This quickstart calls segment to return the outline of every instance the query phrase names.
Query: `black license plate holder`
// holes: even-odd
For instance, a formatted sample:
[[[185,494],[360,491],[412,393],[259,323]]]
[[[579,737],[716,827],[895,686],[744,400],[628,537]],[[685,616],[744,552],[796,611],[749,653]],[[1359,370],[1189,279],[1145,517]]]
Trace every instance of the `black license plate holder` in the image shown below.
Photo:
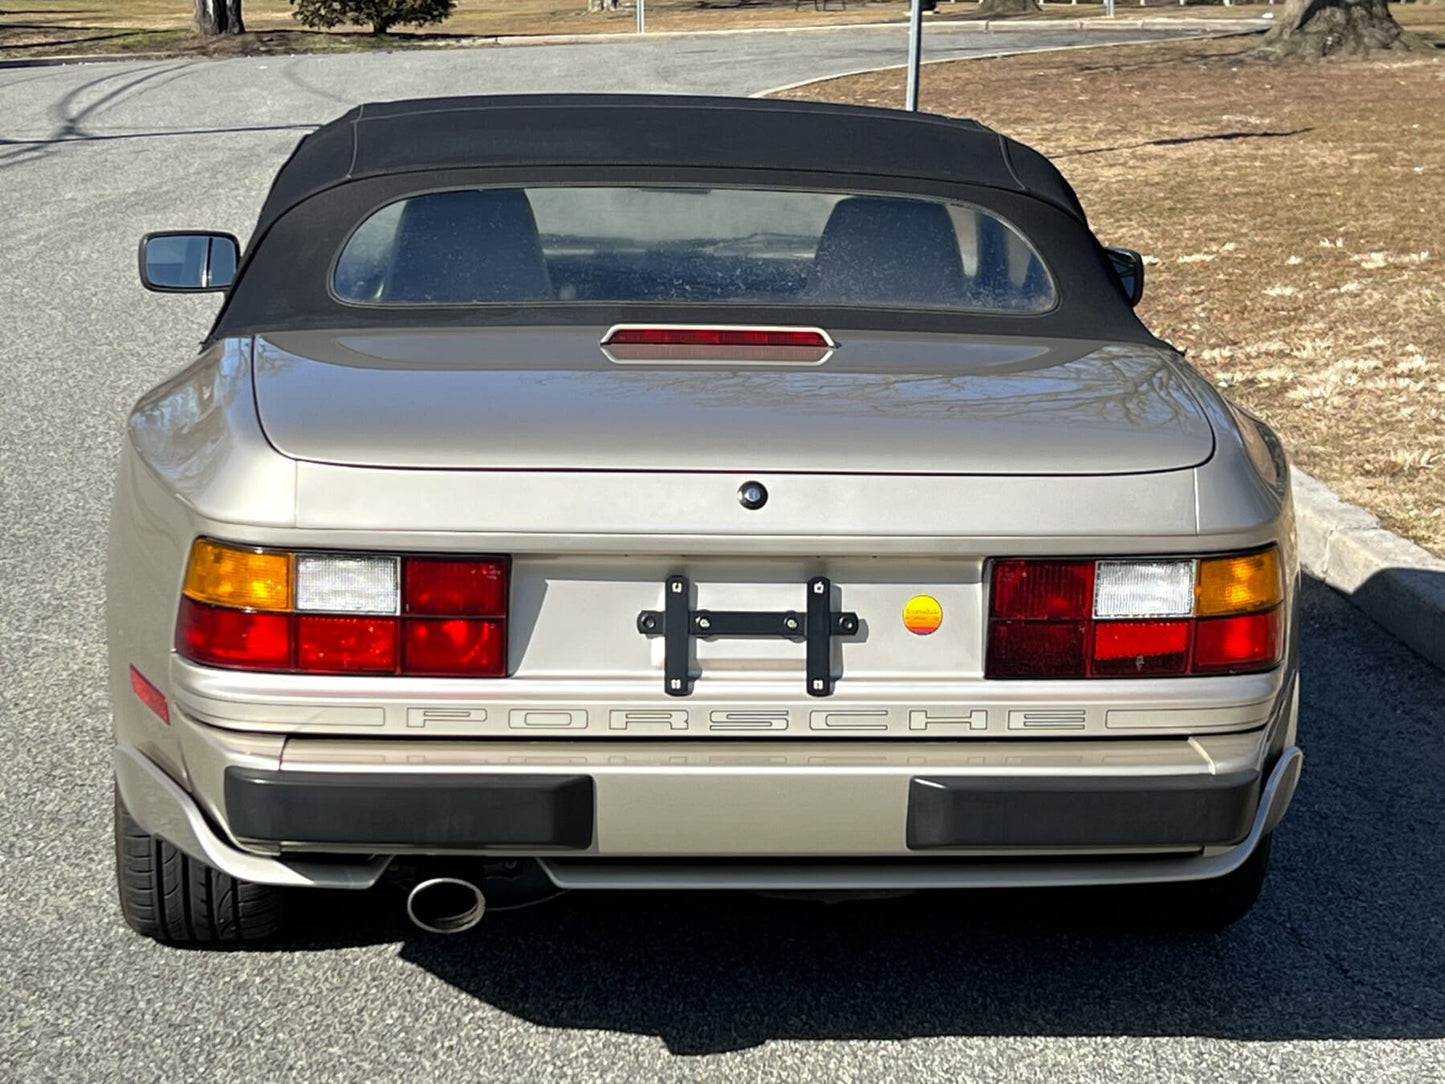
[[[832,610],[832,582],[826,577],[815,577],[807,581],[803,611],[729,611],[691,608],[691,582],[683,575],[668,576],[664,586],[664,610],[642,610],[637,617],[637,630],[647,637],[660,636],[664,639],[664,690],[670,697],[690,696],[694,683],[690,663],[692,638],[788,638],[806,644],[806,692],[813,697],[831,696],[834,684],[831,663],[833,637],[851,636],[859,632],[859,619],[855,612]]]

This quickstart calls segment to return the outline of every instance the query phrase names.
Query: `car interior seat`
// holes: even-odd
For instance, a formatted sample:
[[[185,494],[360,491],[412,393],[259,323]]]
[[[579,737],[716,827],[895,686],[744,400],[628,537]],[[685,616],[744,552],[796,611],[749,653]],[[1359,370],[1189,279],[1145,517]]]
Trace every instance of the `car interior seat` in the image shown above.
[[[451,303],[551,300],[554,295],[531,204],[521,189],[491,189],[445,192],[409,198],[399,220],[391,261],[379,298],[383,301]]]
[[[926,201],[859,196],[842,199],[833,209],[821,235],[805,296],[824,302],[877,302],[930,305],[957,303],[963,292],[965,279],[956,233],[946,207]]]

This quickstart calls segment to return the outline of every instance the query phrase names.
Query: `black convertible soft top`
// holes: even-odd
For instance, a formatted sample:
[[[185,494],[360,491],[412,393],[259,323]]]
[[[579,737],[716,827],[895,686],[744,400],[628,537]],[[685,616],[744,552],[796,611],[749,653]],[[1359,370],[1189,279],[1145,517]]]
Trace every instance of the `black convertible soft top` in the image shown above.
[[[280,171],[261,212],[257,236],[296,203],[345,181],[404,172],[445,169],[554,166],[748,167],[757,169],[890,176],[980,185],[1028,194],[1048,201],[1083,219],[1082,206],[1058,170],[1039,153],[972,120],[825,103],[674,95],[596,95],[562,94],[421,99],[361,105],[305,137]]]
[[[1055,308],[1038,314],[890,308],[806,302],[729,304],[725,312],[730,323],[805,324],[844,328],[1157,342],[1132,312],[1068,182],[1043,155],[976,122],[891,110],[806,102],[658,95],[527,95],[412,100],[362,105],[303,138],[273,182],[230,292],[207,339],[293,330],[488,326],[656,321],[679,323],[716,322],[719,309],[695,302],[555,302],[387,306],[344,301],[330,289],[336,260],[352,231],[379,208],[418,193],[483,185],[604,184],[777,186],[920,195],[974,202],[1009,222],[1033,243],[1058,289]]]

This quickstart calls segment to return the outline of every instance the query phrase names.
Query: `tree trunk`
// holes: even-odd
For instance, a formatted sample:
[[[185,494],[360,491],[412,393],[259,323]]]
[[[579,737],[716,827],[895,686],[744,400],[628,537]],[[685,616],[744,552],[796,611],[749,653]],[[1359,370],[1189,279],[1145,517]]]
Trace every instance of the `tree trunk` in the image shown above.
[[[1038,14],[1042,11],[1041,4],[1036,0],[981,0],[977,10],[978,14],[985,17]]]
[[[1288,0],[1286,8],[1275,27],[1269,31],[1259,49],[1262,54],[1275,58],[1293,56],[1315,59],[1331,55],[1363,55],[1382,50],[1430,50],[1430,46],[1420,38],[1403,30],[1390,14],[1386,0]]]
[[[242,16],[242,0],[195,0],[195,25],[198,32],[204,35],[239,34],[244,32],[244,24]]]

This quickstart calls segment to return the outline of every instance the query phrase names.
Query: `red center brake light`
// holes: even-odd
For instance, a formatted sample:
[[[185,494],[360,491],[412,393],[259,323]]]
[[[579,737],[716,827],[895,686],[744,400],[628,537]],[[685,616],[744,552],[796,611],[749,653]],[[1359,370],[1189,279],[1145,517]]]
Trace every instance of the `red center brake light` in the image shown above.
[[[736,346],[827,347],[833,345],[821,331],[813,329],[771,329],[728,327],[705,328],[697,327],[620,327],[613,329],[603,341],[606,346],[635,345]]]
[[[670,362],[756,363],[763,364],[819,364],[830,356],[837,344],[819,328],[751,327],[726,326],[710,327],[661,325],[618,325],[607,331],[600,344],[605,354],[615,363]]]

